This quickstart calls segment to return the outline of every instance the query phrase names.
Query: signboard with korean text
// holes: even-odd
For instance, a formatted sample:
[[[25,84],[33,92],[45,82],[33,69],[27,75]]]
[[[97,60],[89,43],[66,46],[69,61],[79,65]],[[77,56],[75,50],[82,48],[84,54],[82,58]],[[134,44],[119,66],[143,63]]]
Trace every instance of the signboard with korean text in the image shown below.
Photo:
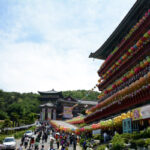
[[[132,109],[133,116],[133,120],[137,120],[150,118],[150,105],[146,105],[148,106],[142,106],[144,107],[137,108],[133,110]]]
[[[51,118],[51,110],[52,109],[48,108],[48,120],[52,119]]]
[[[64,107],[63,117],[65,118],[69,118],[69,119],[73,117],[72,112],[72,111],[71,107]]]
[[[46,120],[45,119],[45,108],[42,108],[42,121]]]
[[[97,129],[99,130],[94,130],[92,131],[92,135],[97,135],[101,134],[101,129]]]

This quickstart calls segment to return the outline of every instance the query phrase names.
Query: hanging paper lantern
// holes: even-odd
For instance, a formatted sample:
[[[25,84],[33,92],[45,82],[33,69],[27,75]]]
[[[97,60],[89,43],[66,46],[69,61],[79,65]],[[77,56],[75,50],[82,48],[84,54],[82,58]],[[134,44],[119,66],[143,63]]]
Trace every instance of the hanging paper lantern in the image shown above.
[[[142,42],[143,42],[147,40],[147,38],[143,37],[141,38]]]
[[[130,49],[127,51],[130,53],[134,52]]]
[[[117,87],[116,84],[113,84],[112,87],[114,89]]]
[[[121,64],[121,59],[120,60],[119,58],[118,63]]]
[[[106,90],[103,92],[106,94],[109,92]]]
[[[144,62],[144,66],[147,66],[149,63],[146,58],[143,62]]]
[[[150,57],[148,55],[146,58],[149,63],[150,63]]]
[[[124,77],[122,79],[124,83],[127,79],[127,77]]]
[[[99,78],[98,83],[101,83],[101,79],[100,80]]]
[[[143,37],[147,39],[148,39],[149,35],[149,32],[148,32],[146,33],[145,33]]]
[[[148,36],[149,38],[150,36],[150,30],[147,32]]]
[[[128,52],[125,53],[127,54],[125,55],[130,56],[130,53]]]

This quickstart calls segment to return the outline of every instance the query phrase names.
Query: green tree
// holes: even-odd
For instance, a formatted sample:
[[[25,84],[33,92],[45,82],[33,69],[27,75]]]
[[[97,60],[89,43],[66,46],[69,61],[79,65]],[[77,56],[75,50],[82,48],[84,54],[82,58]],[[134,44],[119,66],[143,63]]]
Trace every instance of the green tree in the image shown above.
[[[11,118],[13,122],[13,126],[15,126],[19,125],[19,116],[16,112],[12,112],[11,114]]]
[[[0,109],[0,120],[4,120],[9,118],[7,112],[1,111]]]
[[[5,119],[3,124],[3,128],[11,127],[12,125],[11,121],[9,120],[11,119]]]

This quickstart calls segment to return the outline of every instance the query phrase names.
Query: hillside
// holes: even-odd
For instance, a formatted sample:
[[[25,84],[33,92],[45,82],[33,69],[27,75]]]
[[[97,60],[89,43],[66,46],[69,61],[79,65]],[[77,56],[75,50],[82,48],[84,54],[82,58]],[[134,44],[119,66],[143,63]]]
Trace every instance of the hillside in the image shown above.
[[[28,123],[29,123],[29,120],[33,120],[35,113],[39,113],[40,110],[39,109],[40,101],[38,100],[39,94],[31,93],[27,93],[9,92],[5,92],[2,90],[0,90],[0,120],[3,120],[8,118],[11,120],[18,122],[19,119],[19,122]],[[98,92],[91,92],[84,90],[77,90],[75,91],[63,91],[63,95],[64,97],[71,96],[76,99],[85,100],[97,100]]]
[[[75,90],[73,91],[63,91],[63,96],[65,97],[70,96],[76,99],[85,100],[90,100],[90,101],[94,100],[98,100],[98,98],[97,98],[99,94],[99,92],[92,91],[82,90]]]

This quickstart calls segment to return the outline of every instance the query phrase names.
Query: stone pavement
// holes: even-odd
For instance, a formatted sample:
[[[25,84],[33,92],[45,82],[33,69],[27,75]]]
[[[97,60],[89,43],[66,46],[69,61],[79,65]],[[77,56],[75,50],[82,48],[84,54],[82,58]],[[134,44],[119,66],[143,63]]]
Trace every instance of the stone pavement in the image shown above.
[[[50,146],[50,139],[49,137],[47,143],[44,143],[43,146],[44,144],[44,149],[47,150],[49,150]],[[17,147],[18,149],[21,142],[21,139],[17,140],[16,141],[17,143]],[[59,149],[57,149],[56,140],[54,143],[54,149],[57,150]],[[77,144],[76,150],[82,150],[80,146],[78,145]],[[40,150],[42,146],[42,141],[40,141],[39,150]],[[73,148],[71,144],[69,147],[69,150],[73,150]],[[27,149],[26,150],[29,148],[27,146]],[[25,150],[25,149],[26,148],[22,149]]]
[[[73,129],[77,129],[77,127],[68,123],[67,123],[63,121],[54,120],[52,121],[61,126],[63,126],[67,128]],[[43,143],[42,145],[42,139],[40,142],[39,149],[40,150],[42,146],[43,144],[44,145],[44,149],[47,150],[49,150],[50,146],[50,134],[48,137],[47,143]],[[17,140],[17,148],[19,148],[21,141],[21,139]],[[81,150],[82,148],[78,145],[77,144],[76,150]],[[54,149],[57,150],[56,140],[54,143]],[[73,150],[73,148],[71,144],[69,147],[69,150]],[[25,148],[23,149],[25,150]],[[28,147],[27,148],[28,150]]]

